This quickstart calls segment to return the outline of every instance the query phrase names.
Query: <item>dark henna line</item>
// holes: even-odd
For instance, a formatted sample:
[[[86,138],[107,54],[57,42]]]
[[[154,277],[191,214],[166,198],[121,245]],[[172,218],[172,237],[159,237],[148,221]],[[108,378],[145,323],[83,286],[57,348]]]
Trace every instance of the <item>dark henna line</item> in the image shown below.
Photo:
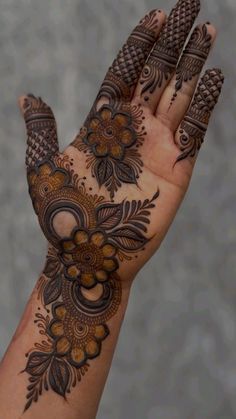
[[[190,157],[194,158],[202,145],[211,114],[218,100],[224,81],[224,77],[220,69],[213,69],[211,70],[207,70],[200,82],[192,104],[180,127],[179,133],[180,135],[177,143],[176,143],[181,153],[177,159],[175,164],[178,162]]]
[[[50,158],[50,156],[54,155],[59,151],[58,144],[56,122],[51,108],[43,102],[41,98],[37,98],[31,94],[26,97],[23,106],[24,112],[24,117],[27,129],[27,141],[26,166],[29,168],[33,167],[40,162],[46,159]]]
[[[122,294],[121,280],[117,273],[120,261],[130,259],[127,255],[143,250],[145,245],[150,239],[145,236],[151,209],[155,206],[154,201],[160,196],[158,191],[150,200],[130,202],[126,200],[119,204],[107,203],[102,196],[93,196],[87,193],[84,183],[73,171],[68,158],[57,155],[49,160],[44,160],[36,164],[34,168],[28,169],[29,190],[43,231],[51,244],[42,278],[38,287],[38,296],[45,310],[45,316],[39,306],[35,319],[35,323],[43,340],[28,351],[25,371],[28,375],[29,380],[25,410],[29,409],[33,402],[37,402],[44,391],[52,390],[64,398],[81,379],[88,369],[88,360],[99,356],[102,349],[102,342],[108,337],[110,332],[106,322],[116,314],[121,302]],[[60,211],[68,211],[74,213],[77,224],[68,237],[59,238],[54,229],[52,219]],[[98,299],[90,298],[89,289],[99,287]]]
[[[171,100],[170,106],[172,105],[177,96],[177,92],[182,88],[184,82],[191,81],[193,77],[199,75],[207,58],[211,48],[212,38],[211,34],[208,33],[207,25],[203,25],[196,28],[192,34],[189,42],[182,56],[176,71],[176,79],[175,92]]]
[[[141,95],[145,95],[145,100],[148,101],[151,94],[153,94],[157,87],[161,87],[164,81],[169,79],[171,75],[174,71],[179,58],[180,53],[184,45],[187,36],[200,10],[200,0],[180,0],[172,10],[160,34],[159,38],[154,47],[143,70],[140,83],[143,87],[142,88]]]

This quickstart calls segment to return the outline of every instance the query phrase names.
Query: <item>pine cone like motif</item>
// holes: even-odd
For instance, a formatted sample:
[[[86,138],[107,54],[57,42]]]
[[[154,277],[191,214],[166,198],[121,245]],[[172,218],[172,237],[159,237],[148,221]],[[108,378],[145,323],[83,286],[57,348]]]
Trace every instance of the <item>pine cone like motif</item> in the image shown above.
[[[58,151],[57,134],[55,126],[48,127],[41,129],[37,132],[34,132],[27,128],[28,139],[27,140],[27,146],[26,165],[28,168],[32,167],[53,155]]]
[[[158,87],[160,88],[164,80],[167,81],[175,70],[178,59],[187,37],[196,18],[200,10],[200,0],[179,0],[179,1],[171,12],[162,30],[158,40],[150,55],[142,73],[140,84],[143,86],[141,94],[146,93],[145,100],[148,101],[150,95],[154,93],[155,89]]]
[[[158,26],[158,22],[156,10],[152,11],[142,19],[138,25],[134,30],[121,50],[109,70],[122,79],[128,86],[132,87],[136,83],[141,72],[150,50],[156,39],[156,31]]]
[[[131,87],[137,80],[137,75],[141,73],[146,57],[146,55],[141,48],[136,48],[135,46],[126,44],[121,51],[116,59],[113,64],[112,71],[124,81],[128,85]]]
[[[189,116],[203,123],[207,124],[209,121],[210,115],[216,104],[220,95],[222,87],[224,81],[224,77],[220,69],[211,69],[206,71],[199,85],[191,107],[188,116]]]
[[[180,135],[176,143],[181,153],[177,159],[176,163],[190,157],[195,158],[202,145],[211,114],[218,100],[222,87],[224,81],[224,77],[220,69],[212,69],[206,71],[199,85],[190,109],[182,122],[179,132]]]
[[[43,102],[41,98],[37,98],[32,95],[28,95],[24,105],[25,112],[24,115],[27,128],[27,143],[26,164],[28,168],[33,167],[45,159],[56,153],[58,150],[57,134],[56,125],[53,113],[50,107]]]
[[[186,36],[189,32],[200,10],[200,0],[180,0],[173,9],[161,33],[160,39],[158,43],[165,45],[169,49],[175,50],[176,54],[178,56],[186,40]]]

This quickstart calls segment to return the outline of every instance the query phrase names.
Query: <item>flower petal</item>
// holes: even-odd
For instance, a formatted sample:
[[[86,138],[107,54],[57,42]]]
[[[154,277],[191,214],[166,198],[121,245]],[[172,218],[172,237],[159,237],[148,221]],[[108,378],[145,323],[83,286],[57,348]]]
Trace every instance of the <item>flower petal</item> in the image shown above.
[[[79,348],[75,347],[74,347],[71,352],[71,358],[75,364],[76,363],[78,365],[82,365],[86,360],[86,356],[83,350]]]
[[[112,157],[116,159],[121,159],[123,155],[124,151],[122,146],[118,144],[113,144],[115,145],[111,145],[110,148],[109,152]]]
[[[66,252],[68,251],[72,251],[76,246],[74,242],[72,240],[68,239],[69,240],[65,240],[62,242],[62,246],[63,248]]]
[[[88,242],[88,233],[86,231],[82,230],[77,230],[74,236],[74,241],[76,244],[77,245]]]
[[[104,340],[106,336],[107,336],[109,332],[107,328],[103,325],[97,325],[95,328],[95,334],[94,334],[96,338],[100,340]]]
[[[110,257],[115,256],[116,252],[116,249],[113,245],[109,244],[105,244],[102,248],[102,250],[104,257]]]
[[[52,169],[50,165],[46,163],[45,163],[39,167],[39,175],[42,176],[48,175],[52,173]]]
[[[90,241],[94,244],[99,247],[101,247],[105,240],[104,234],[101,232],[96,232],[92,234],[90,238]]]
[[[129,146],[135,141],[135,137],[133,132],[132,131],[128,129],[124,129],[121,133],[120,136],[120,140],[124,145]]]
[[[92,119],[89,124],[89,130],[96,130],[100,123],[101,123],[99,119],[97,118],[92,118]]]
[[[58,187],[63,186],[67,177],[64,173],[57,171],[50,177],[53,179],[53,184],[56,188],[60,188]]]
[[[118,263],[115,258],[114,260],[113,258],[111,259],[104,259],[103,265],[103,269],[108,272],[113,272],[118,269]]]
[[[78,269],[76,265],[70,265],[68,268],[67,266],[66,273],[70,278],[75,279],[80,275],[80,271]]]
[[[94,133],[92,133],[88,135],[87,139],[87,143],[91,145],[97,144],[99,142],[96,134]]]
[[[87,356],[90,358],[96,357],[99,353],[99,349],[100,350],[98,343],[94,340],[91,340],[91,341],[87,343],[85,348],[86,350]]]
[[[108,107],[104,106],[102,107],[104,108],[102,108],[100,113],[101,117],[104,121],[107,121],[111,119],[112,117],[112,112]]]
[[[92,273],[82,273],[81,276],[81,285],[86,288],[90,288],[94,286],[96,283],[94,276],[94,274]]]
[[[59,305],[59,306],[55,308],[55,313],[56,317],[60,320],[64,320],[66,313],[67,312],[65,306],[63,305]]]
[[[127,115],[121,113],[117,113],[114,118],[115,119],[113,119],[115,123],[121,127],[126,127],[131,124],[131,118]]]
[[[98,156],[103,156],[107,155],[108,151],[108,146],[105,144],[100,144],[102,143],[98,144],[95,148],[95,151]]]
[[[56,321],[52,323],[50,327],[51,333],[55,336],[63,336],[64,332],[63,325],[61,321]]]
[[[102,282],[104,282],[108,280],[108,273],[106,271],[102,270],[97,270],[95,274],[97,281]]]
[[[70,344],[70,343],[67,338],[63,336],[63,337],[58,340],[56,344],[56,347],[57,353],[62,355],[63,354],[67,353],[69,350],[71,345]]]

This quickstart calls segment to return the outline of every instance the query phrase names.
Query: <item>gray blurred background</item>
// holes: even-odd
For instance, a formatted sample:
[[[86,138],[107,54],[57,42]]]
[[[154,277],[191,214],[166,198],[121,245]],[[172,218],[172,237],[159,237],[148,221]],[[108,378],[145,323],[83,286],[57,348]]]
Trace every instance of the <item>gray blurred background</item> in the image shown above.
[[[222,67],[226,77],[223,95],[210,126],[205,146],[199,158],[191,188],[168,236],[159,252],[143,270],[134,286],[114,361],[101,404],[98,419],[231,419],[236,418],[236,231],[235,214],[236,210],[235,191],[236,168],[235,107],[235,38],[236,0],[202,0],[202,11],[199,20],[215,23],[219,30],[218,44],[210,59],[210,65]],[[0,352],[3,354],[19,320],[26,302],[44,262],[45,244],[28,197],[24,166],[25,130],[16,105],[18,94],[31,92],[41,95],[53,106],[58,122],[58,127],[62,147],[73,139],[91,106],[108,65],[132,28],[147,10],[159,7],[169,11],[175,0],[34,0],[0,0],[0,220],[1,225],[0,340]]]

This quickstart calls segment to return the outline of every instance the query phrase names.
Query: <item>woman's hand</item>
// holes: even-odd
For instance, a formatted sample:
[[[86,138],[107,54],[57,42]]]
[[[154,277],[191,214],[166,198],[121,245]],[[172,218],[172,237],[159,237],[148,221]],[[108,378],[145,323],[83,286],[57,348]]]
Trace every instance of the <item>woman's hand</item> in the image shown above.
[[[187,190],[196,158],[203,141],[211,114],[220,94],[223,78],[221,71],[216,69],[206,71],[195,91],[200,74],[215,39],[215,28],[208,23],[199,25],[194,29],[186,47],[182,50],[200,9],[199,0],[180,0],[167,19],[162,11],[156,10],[145,16],[134,30],[108,71],[91,111],[77,137],[63,153],[59,152],[55,119],[51,110],[42,100],[31,95],[20,98],[20,106],[26,123],[28,139],[26,161],[30,195],[42,229],[49,243],[49,251],[45,268],[38,287],[44,308],[49,311],[49,319],[43,330],[48,340],[37,350],[32,350],[29,355],[26,370],[30,377],[26,409],[37,399],[43,388],[49,387],[62,396],[71,389],[73,381],[85,373],[88,360],[96,357],[100,354],[103,342],[110,332],[107,322],[115,316],[122,300],[122,290],[129,288],[136,273],[160,245]]]

